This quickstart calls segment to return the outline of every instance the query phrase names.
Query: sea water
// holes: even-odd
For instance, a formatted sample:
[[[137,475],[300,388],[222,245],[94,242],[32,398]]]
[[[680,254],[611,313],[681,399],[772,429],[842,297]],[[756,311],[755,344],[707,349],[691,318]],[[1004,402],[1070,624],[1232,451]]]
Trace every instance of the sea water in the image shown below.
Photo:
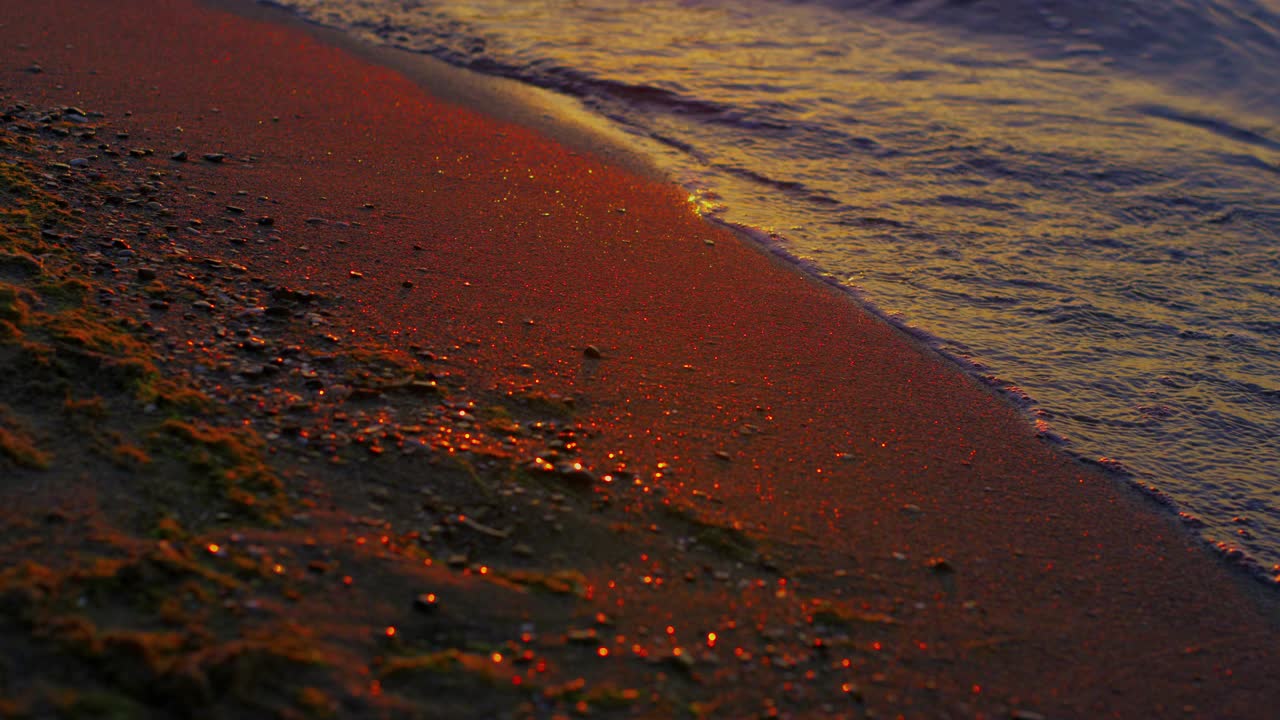
[[[578,98],[591,111],[644,140],[706,216],[752,233],[808,270],[847,286],[881,313],[1021,401],[1044,437],[1161,493],[1210,543],[1269,578],[1280,575],[1280,88],[1280,0],[645,0],[279,0],[314,21],[481,71],[513,77]]]

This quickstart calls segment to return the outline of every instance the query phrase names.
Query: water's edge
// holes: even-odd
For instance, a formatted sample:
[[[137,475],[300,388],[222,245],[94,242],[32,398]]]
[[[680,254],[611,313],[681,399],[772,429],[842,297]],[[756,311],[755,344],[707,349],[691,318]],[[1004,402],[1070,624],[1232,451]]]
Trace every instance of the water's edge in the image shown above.
[[[616,118],[602,117],[589,111],[580,98],[536,86],[500,66],[477,68],[447,54],[442,57],[373,42],[319,22],[273,0],[201,0],[206,3],[246,17],[304,27],[321,40],[401,72],[443,99],[470,106],[497,118],[530,127],[569,146],[652,177],[680,185],[694,197],[703,189],[694,184],[682,183],[662,161],[661,155],[678,152],[640,131],[629,132],[618,127]],[[786,235],[743,225],[704,211],[704,220],[732,231],[744,241],[775,256],[804,275],[841,291],[865,311],[900,331],[943,361],[952,364],[1000,399],[1013,405],[1044,442],[1113,479],[1117,485],[1134,491],[1176,522],[1180,516],[1182,529],[1225,563],[1269,585],[1280,585],[1257,560],[1241,550],[1215,541],[1195,531],[1195,518],[1182,511],[1176,501],[1117,462],[1079,451],[1041,423],[1034,413],[1037,404],[1034,398],[1012,383],[993,375],[979,362],[947,350],[947,340],[911,324],[907,319],[882,309],[865,291],[846,283],[787,249]]]

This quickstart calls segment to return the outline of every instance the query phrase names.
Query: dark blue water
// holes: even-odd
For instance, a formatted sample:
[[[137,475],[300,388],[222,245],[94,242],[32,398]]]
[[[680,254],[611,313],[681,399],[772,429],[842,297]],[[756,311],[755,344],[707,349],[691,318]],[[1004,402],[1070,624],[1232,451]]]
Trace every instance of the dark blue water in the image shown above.
[[[1208,541],[1238,552],[1264,577],[1280,576],[1280,240],[1280,0],[1173,0],[1169,2],[1000,2],[989,0],[678,0],[478,1],[284,0],[309,18],[379,42],[427,53],[482,71],[512,76],[577,98],[590,110],[625,130],[690,192],[691,201],[710,219],[744,228],[811,271],[846,285],[874,308],[1020,399],[1045,438],[1161,491]]]

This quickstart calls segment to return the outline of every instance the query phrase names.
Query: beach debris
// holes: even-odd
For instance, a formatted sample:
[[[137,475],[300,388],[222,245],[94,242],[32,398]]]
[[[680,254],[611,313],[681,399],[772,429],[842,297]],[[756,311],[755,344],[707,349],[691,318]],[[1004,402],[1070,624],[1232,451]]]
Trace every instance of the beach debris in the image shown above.
[[[732,458],[728,452],[724,450],[716,450],[713,454],[716,458],[725,462],[730,462]]]
[[[939,574],[955,573],[955,567],[945,558],[935,556],[930,558],[926,562],[926,567]]]
[[[187,151],[181,150],[170,155],[170,160],[177,162],[187,162],[189,158]]]
[[[363,273],[352,269],[349,273],[349,277],[354,280],[364,279]]]
[[[481,534],[498,539],[506,539],[510,534],[510,530],[500,530],[481,523],[465,515],[459,514],[456,519],[458,523]]]
[[[425,613],[434,613],[439,609],[438,596],[434,593],[421,593],[415,597],[413,605],[417,611]]]
[[[692,673],[696,660],[690,653],[679,647],[675,647],[669,653],[653,656],[649,659],[651,664],[660,665],[668,667],[686,674]]]
[[[603,355],[600,349],[594,345],[588,345],[583,348],[583,355],[588,358],[593,359],[601,359]]]
[[[907,503],[900,508],[902,512],[908,515],[921,515],[924,511],[917,504]]]

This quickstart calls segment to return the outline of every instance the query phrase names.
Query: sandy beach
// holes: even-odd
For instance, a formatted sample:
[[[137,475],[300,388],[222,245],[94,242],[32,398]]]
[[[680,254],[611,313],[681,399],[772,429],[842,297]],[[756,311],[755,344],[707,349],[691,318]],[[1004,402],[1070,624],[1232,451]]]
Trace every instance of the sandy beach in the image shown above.
[[[403,56],[381,64],[258,7],[173,0],[103,3],[53,0],[0,13],[0,93],[6,166],[28,168],[6,186],[5,209],[33,207],[36,191],[61,196],[70,216],[25,229],[44,250],[4,248],[11,255],[65,257],[94,312],[115,322],[164,377],[207,398],[194,405],[95,385],[68,365],[53,393],[5,385],[5,432],[24,426],[44,462],[1,455],[5,562],[0,709],[22,716],[211,717],[1045,717],[1266,717],[1280,702],[1277,595],[1192,538],[1158,502],[1043,442],[1013,407],[838,291],[700,217],[679,190],[587,130],[559,126],[536,106]],[[34,308],[4,338],[11,379],[25,372],[16,349],[55,305],[40,272],[20,273],[5,263],[6,301]],[[95,423],[126,439],[89,441],[66,409],[80,387],[109,407]],[[195,467],[216,469],[217,490],[184,496]],[[184,445],[210,448],[201,460],[183,460]]]

